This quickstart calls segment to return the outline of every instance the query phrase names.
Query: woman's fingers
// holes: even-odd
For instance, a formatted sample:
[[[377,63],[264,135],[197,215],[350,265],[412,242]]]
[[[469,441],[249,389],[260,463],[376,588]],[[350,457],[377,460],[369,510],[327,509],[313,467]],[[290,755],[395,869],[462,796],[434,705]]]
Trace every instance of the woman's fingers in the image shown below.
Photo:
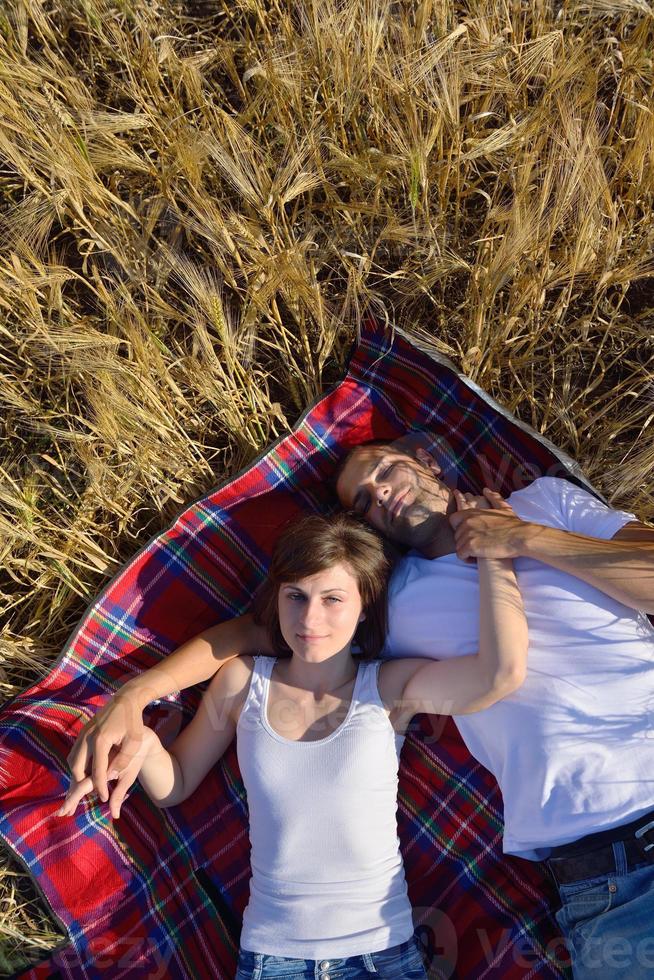
[[[120,815],[120,810],[129,789],[135,780],[135,776],[132,776],[128,773],[124,773],[119,779],[111,794],[109,801],[111,815],[116,820]]]
[[[99,735],[95,740],[93,756],[92,771],[92,779],[99,795],[103,802],[107,802],[109,795],[107,781],[107,771],[108,767],[110,750],[112,746],[105,736]]]
[[[73,776],[78,781],[84,779],[89,758],[89,734],[87,730],[88,722],[81,730],[76,741],[67,757],[67,762]]]
[[[453,492],[458,511],[460,511],[468,509],[468,502],[466,498],[466,495],[459,490],[455,488]]]
[[[471,492],[462,492],[454,487],[453,493],[458,510],[472,509],[476,510],[491,509],[491,506],[503,507],[511,509],[498,492],[485,488],[482,495],[478,495]]]
[[[120,814],[120,809],[129,789],[135,781],[141,768],[144,740],[128,739],[123,749],[113,760],[110,767],[118,780],[109,797],[109,804],[112,817],[118,818]]]
[[[456,554],[460,558],[468,563],[476,563],[476,559],[469,557],[464,546],[464,540],[468,534],[463,524],[460,524],[454,528]],[[473,494],[465,494],[455,488],[453,492],[458,511],[466,511],[475,509],[475,499]]]
[[[93,782],[90,777],[86,777],[80,781],[76,781],[70,788],[65,797],[64,801],[55,815],[58,816],[70,816],[74,813],[78,804],[83,797],[93,790]]]
[[[74,781],[66,794],[63,802],[60,807],[55,813],[56,816],[69,816],[74,814],[78,805],[83,798],[94,791],[94,786],[92,777],[88,776],[81,780]],[[134,780],[132,779],[125,779],[122,784],[118,783],[115,789],[120,789],[119,804],[119,808],[123,801],[129,787]],[[111,767],[107,775],[107,779],[111,781],[118,779],[119,773]]]
[[[502,509],[510,511],[512,510],[511,506],[508,503],[498,492],[485,487],[483,491],[484,495],[494,509]]]
[[[110,769],[114,770],[118,779],[109,799],[110,810],[113,818],[117,819],[120,815],[120,810],[130,788],[137,778],[148,752],[149,740],[152,736],[151,730],[145,726],[143,733],[143,738],[134,738],[128,739],[120,754],[116,756],[110,765]]]
[[[483,496],[468,492],[464,492],[454,489],[453,492],[457,505],[457,510],[473,510],[490,509],[490,502]]]

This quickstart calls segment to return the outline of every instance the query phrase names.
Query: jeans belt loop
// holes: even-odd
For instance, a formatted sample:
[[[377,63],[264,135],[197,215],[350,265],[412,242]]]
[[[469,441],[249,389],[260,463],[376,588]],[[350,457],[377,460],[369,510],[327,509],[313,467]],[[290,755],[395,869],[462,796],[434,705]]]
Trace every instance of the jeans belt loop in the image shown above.
[[[640,841],[649,830],[654,830],[654,820],[653,820],[636,831],[634,836]],[[643,849],[646,852],[654,849],[654,842],[647,844],[642,843]]]
[[[254,967],[252,976],[252,980],[260,980],[263,971],[264,955],[258,952],[254,952]]]

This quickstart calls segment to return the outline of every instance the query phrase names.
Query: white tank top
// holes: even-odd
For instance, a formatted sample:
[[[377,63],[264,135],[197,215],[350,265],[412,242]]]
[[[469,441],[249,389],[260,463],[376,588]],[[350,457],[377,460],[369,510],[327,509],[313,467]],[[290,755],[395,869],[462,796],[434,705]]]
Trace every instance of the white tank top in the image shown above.
[[[244,950],[288,957],[315,959],[352,956],[382,950],[407,941],[413,934],[412,912],[407,890],[396,822],[399,754],[404,737],[396,734],[381,701],[376,683],[380,662],[360,663],[348,712],[341,725],[324,738],[312,741],[289,740],[272,729],[267,718],[269,682],[276,659],[256,656],[248,694],[237,725],[237,754],[249,804],[252,879],[249,902],[244,914],[241,945]]]

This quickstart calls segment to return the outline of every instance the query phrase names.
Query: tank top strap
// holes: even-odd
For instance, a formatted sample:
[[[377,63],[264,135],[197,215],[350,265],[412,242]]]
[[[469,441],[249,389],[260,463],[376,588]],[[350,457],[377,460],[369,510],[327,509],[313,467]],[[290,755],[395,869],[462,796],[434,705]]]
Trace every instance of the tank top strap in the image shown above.
[[[359,668],[357,699],[359,703],[373,704],[383,708],[378,686],[378,675],[382,660],[375,660],[373,661],[361,661]]]
[[[241,716],[246,712],[252,711],[258,713],[260,712],[264,702],[266,690],[277,658],[264,655],[258,655],[254,657],[254,664],[247,696],[241,712]]]

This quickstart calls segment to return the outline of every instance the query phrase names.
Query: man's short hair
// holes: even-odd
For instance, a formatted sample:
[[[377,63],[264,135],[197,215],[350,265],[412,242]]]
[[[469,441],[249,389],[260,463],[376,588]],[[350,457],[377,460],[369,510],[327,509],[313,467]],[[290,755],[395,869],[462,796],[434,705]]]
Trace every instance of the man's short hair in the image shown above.
[[[348,461],[354,453],[363,448],[377,446],[387,446],[391,444],[393,440],[383,439],[373,439],[357,444],[350,448],[348,452],[340,459],[329,478],[328,483],[335,493],[337,493],[337,483]]]

